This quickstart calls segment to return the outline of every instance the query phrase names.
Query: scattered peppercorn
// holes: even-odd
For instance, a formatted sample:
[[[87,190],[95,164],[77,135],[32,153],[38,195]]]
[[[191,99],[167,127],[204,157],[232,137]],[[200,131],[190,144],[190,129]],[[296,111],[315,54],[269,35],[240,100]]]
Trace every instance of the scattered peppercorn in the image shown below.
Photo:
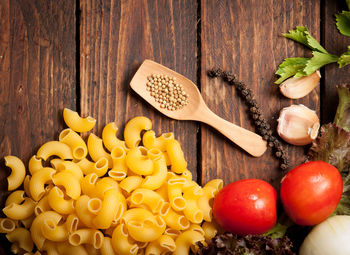
[[[150,92],[150,94],[160,106],[162,108],[172,111],[180,109],[188,104],[188,95],[185,91],[182,84],[176,83],[176,77],[169,77],[168,75],[158,74],[153,74],[147,77],[148,81],[146,84],[146,90]]]
[[[273,148],[275,157],[280,161],[280,168],[285,171],[288,167],[289,162],[287,154],[281,143],[273,134],[271,127],[263,116],[260,108],[257,103],[256,99],[254,99],[253,91],[249,88],[242,82],[237,80],[233,73],[224,71],[219,68],[216,69],[212,69],[207,72],[208,76],[212,78],[220,77],[226,82],[230,85],[234,85],[237,90],[246,103],[248,107],[250,116],[254,122],[257,132],[262,136],[264,140],[268,142],[269,147]]]

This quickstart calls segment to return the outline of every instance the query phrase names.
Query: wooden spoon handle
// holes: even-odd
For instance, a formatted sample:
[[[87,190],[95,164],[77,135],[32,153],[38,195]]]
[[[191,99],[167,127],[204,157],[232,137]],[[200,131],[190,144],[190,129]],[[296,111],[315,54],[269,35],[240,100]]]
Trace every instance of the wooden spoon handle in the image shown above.
[[[267,148],[267,143],[262,138],[262,137],[255,133],[238,126],[228,121],[227,121],[213,113],[209,108],[205,108],[207,109],[196,114],[198,120],[207,124],[213,127],[223,134],[237,145],[253,156],[258,157],[264,154]]]

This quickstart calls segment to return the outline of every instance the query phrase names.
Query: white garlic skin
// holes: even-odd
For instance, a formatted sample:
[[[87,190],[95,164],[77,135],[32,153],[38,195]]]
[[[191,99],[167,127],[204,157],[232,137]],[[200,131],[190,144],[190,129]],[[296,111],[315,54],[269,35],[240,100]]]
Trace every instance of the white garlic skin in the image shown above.
[[[301,104],[297,105],[292,105],[288,107],[282,109],[278,121],[277,132],[282,139],[287,142],[294,145],[304,145],[309,144],[316,139],[320,125],[318,116],[317,116],[316,112]]]

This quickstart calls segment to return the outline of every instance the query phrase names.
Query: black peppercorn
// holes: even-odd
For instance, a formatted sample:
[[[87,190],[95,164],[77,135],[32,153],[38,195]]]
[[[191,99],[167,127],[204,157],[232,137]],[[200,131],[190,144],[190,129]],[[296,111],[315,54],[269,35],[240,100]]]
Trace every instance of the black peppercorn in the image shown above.
[[[237,81],[235,75],[230,72],[223,71],[219,69],[213,69],[207,72],[209,77],[222,77],[222,79],[230,85],[234,85],[237,90],[239,91],[241,96],[244,100],[249,108],[249,115],[254,121],[255,126],[257,131],[268,144],[269,147],[274,148],[274,154],[280,161],[280,168],[283,170],[287,169],[288,165],[288,160],[286,152],[283,148],[281,143],[276,137],[272,135],[271,127],[264,118],[261,110],[258,105],[257,100],[254,98],[252,90],[246,86],[243,82]]]

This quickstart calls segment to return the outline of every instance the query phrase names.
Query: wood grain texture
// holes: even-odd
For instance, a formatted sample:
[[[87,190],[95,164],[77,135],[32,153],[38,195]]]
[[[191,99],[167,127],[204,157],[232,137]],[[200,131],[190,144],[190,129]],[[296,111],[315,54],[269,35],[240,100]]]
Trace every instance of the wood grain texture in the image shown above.
[[[323,108],[321,108],[322,119],[324,123],[327,123],[333,121],[338,103],[338,98],[336,88],[337,85],[344,83],[350,83],[350,65],[344,67],[340,69],[337,63],[336,63],[325,66],[323,74],[324,78],[322,85],[323,85],[322,92],[322,96],[321,100]],[[323,44],[327,51],[338,56],[347,51],[347,46],[350,45],[350,38],[339,33],[336,26],[335,14],[340,12],[343,10],[348,10],[344,1],[338,0],[336,1],[326,1],[322,15],[324,17],[323,28]]]
[[[320,38],[320,2],[315,0],[291,1],[268,0],[258,1],[223,1],[201,0],[201,7],[201,49],[202,54],[201,65],[201,89],[204,100],[212,110],[220,116],[250,130],[255,130],[247,116],[247,108],[234,89],[220,80],[209,80],[205,73],[209,68],[220,67],[237,75],[238,79],[244,81],[253,91],[266,119],[270,121],[275,130],[279,110],[288,105],[302,103],[312,109],[319,110],[319,89],[315,90],[303,99],[295,100],[286,99],[280,94],[278,86],[274,84],[275,78],[274,73],[284,58],[310,55],[309,51],[296,43],[282,37],[281,33],[293,29],[299,25],[306,25],[316,38]],[[278,162],[269,149],[261,158],[254,158],[245,153],[212,129],[203,125],[201,141],[202,145],[202,183],[214,178],[223,178],[226,184],[239,179],[248,178],[258,178],[271,182],[277,189],[281,176],[281,172],[278,168]],[[285,144],[288,149],[292,167],[302,162],[304,150],[302,147],[289,146]]]
[[[34,154],[40,145],[49,140],[56,139],[59,131],[63,128],[62,121],[62,107],[69,107],[75,110],[75,76],[76,72],[75,65],[75,1],[44,1],[22,0],[0,0],[0,98],[0,159],[9,154],[20,157],[26,164],[30,156]],[[7,187],[5,169],[2,161],[1,168],[1,188]],[[5,196],[2,192],[0,204],[4,205]],[[0,254],[5,254],[3,249]]]
[[[125,122],[135,116],[142,115],[149,117],[153,123],[153,128],[158,135],[162,132],[173,132],[181,144],[189,164],[188,168],[192,171],[196,179],[197,153],[196,137],[198,124],[191,122],[182,122],[169,119],[157,112],[130,89],[129,84],[133,75],[144,59],[151,59],[164,65],[184,75],[195,82],[197,69],[196,54],[196,42],[197,2],[193,0],[171,1],[140,1],[136,0],[130,1],[104,0],[106,1],[81,1],[80,48],[81,111],[83,115],[91,115],[97,118],[97,128],[93,131],[100,136],[104,125],[112,121],[116,121],[121,137]]]

